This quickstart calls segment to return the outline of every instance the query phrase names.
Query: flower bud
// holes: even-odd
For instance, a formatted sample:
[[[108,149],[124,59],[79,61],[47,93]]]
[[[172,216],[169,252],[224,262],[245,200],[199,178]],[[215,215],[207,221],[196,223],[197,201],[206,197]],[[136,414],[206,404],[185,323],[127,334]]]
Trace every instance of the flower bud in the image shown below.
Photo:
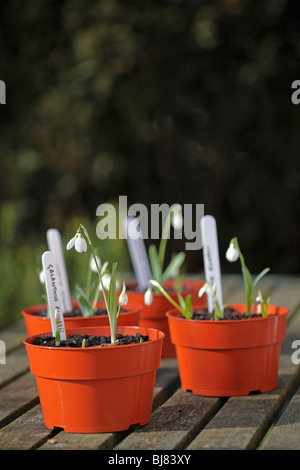
[[[232,242],[226,252],[226,258],[229,262],[233,262],[237,261],[239,257],[239,253],[237,249]]]

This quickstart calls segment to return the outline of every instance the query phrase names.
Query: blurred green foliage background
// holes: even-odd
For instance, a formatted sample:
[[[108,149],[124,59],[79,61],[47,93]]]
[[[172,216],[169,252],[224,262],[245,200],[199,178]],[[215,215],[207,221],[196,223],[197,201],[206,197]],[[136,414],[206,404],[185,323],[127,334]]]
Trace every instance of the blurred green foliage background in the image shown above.
[[[40,301],[41,291],[36,272],[41,263],[41,253],[47,249],[45,235],[48,228],[57,227],[66,243],[73,235],[80,221],[85,223],[106,260],[118,260],[121,271],[132,270],[124,240],[99,242],[96,238],[96,208],[103,202],[117,202],[119,195],[128,195],[128,203],[198,203],[217,218],[223,272],[239,272],[240,266],[226,263],[224,256],[230,237],[237,235],[251,272],[257,272],[269,265],[273,272],[300,273],[299,129],[300,109],[291,102],[291,83],[299,78],[300,38],[297,2],[285,0],[147,0],[141,1],[119,0],[0,0],[0,79],[5,81],[7,89],[6,105],[0,107],[0,155],[1,161],[0,184],[0,327],[18,317],[23,306]],[[70,285],[86,275],[87,258],[66,253]],[[200,252],[187,252],[185,270],[198,274],[204,269]],[[181,250],[185,241],[169,241],[168,250]]]

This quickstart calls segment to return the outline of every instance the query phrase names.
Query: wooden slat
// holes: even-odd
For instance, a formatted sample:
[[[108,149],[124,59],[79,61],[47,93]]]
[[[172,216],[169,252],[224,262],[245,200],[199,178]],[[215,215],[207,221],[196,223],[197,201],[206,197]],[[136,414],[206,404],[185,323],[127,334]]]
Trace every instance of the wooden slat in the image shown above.
[[[40,405],[36,405],[31,409],[17,418],[0,430],[0,434],[1,450],[23,450],[36,449],[42,443],[53,435],[53,432],[45,427],[41,412]]]
[[[4,341],[5,343],[6,349],[6,353],[8,353],[17,347],[19,347],[27,336],[25,326],[23,319],[21,319],[21,320],[10,326],[1,331],[0,332],[0,340]]]
[[[29,364],[24,344],[6,355],[6,364],[1,366],[0,367],[0,388],[24,373],[29,370]]]
[[[280,418],[268,435],[261,446],[262,449],[279,449],[300,450],[300,418],[299,414],[300,392],[299,388],[296,394],[295,394]],[[284,343],[283,348],[288,355],[290,363],[292,363],[292,353],[296,351],[292,346],[293,340],[300,340],[300,313],[293,316],[288,329],[287,336]],[[300,367],[295,365],[294,367]]]
[[[232,397],[227,402],[206,427],[194,440],[187,449],[190,450],[212,450],[229,449],[233,450],[250,449],[256,449],[263,438],[282,407],[295,388],[300,379],[300,370],[291,363],[289,355],[281,358],[281,370],[283,371],[279,376],[277,388],[272,392],[242,397]]]
[[[272,304],[287,306],[291,310],[286,338],[283,343],[278,386],[273,392],[245,397],[234,397],[227,399],[196,396],[189,392],[183,392],[180,386],[177,359],[162,359],[161,366],[157,372],[154,394],[152,420],[144,427],[133,427],[128,431],[120,433],[90,434],[75,434],[49,430],[44,425],[34,378],[28,371],[28,363],[25,348],[21,343],[26,335],[23,320],[0,333],[0,339],[5,341],[7,349],[7,365],[0,365],[0,440],[2,449],[41,449],[62,450],[85,449],[145,450],[206,449],[240,449],[257,448],[271,426],[276,423],[263,442],[261,449],[286,448],[297,448],[300,432],[298,421],[299,411],[300,389],[294,396],[277,422],[279,414],[300,383],[300,367],[291,363],[291,344],[294,339],[300,339],[300,277],[268,275],[259,283],[265,297],[270,294]],[[244,302],[244,289],[242,275],[223,275],[223,297],[225,303]],[[278,447],[279,439],[282,447]]]
[[[300,450],[300,386],[292,399],[276,424],[267,436],[260,448],[262,450]]]
[[[222,399],[218,398],[202,397],[196,396],[189,392],[185,392],[180,388],[171,398],[154,413],[150,423],[136,430],[122,441],[115,449],[120,450],[166,450],[185,449],[186,446],[222,405]]]
[[[300,312],[298,311],[291,319],[288,325],[285,339],[282,344],[282,352],[280,361],[278,387],[275,391],[258,395],[253,395],[246,397],[231,397],[222,409],[212,420],[205,429],[194,441],[188,448],[189,450],[202,449],[252,449],[258,446],[282,408],[293,393],[300,381],[300,370],[299,366],[292,363],[291,358],[292,351],[291,344],[294,339],[300,338]],[[285,290],[285,284],[282,284],[279,294],[283,300],[284,304],[288,303],[291,307],[297,305],[298,292],[291,294],[291,292]]]
[[[28,372],[1,389],[0,398],[0,428],[23,413],[37,403],[38,403],[38,395],[34,376]]]

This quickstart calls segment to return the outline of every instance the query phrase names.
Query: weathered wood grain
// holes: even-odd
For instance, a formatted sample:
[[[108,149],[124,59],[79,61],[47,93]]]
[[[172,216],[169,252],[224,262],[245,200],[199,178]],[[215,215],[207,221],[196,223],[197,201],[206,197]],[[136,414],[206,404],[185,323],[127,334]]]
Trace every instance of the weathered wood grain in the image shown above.
[[[8,424],[0,430],[0,436],[1,450],[26,450],[35,449],[46,440],[51,438],[53,432],[45,427],[41,412],[40,405],[38,404]]]
[[[26,411],[34,405],[38,403],[38,394],[34,376],[28,372],[1,389],[0,398],[0,427],[2,427]]]
[[[282,305],[290,309],[287,334],[282,346],[278,387],[274,391],[264,394],[224,399],[212,397],[198,397],[189,392],[183,392],[180,386],[179,373],[176,359],[162,359],[160,368],[157,372],[153,400],[153,412],[151,422],[144,427],[133,426],[130,430],[119,433],[87,434],[73,434],[58,430],[53,431],[46,428],[43,421],[34,378],[30,372],[23,340],[26,336],[23,320],[0,333],[0,339],[5,341],[7,352],[7,364],[0,366],[0,449],[81,450],[138,450],[255,449],[299,449],[300,433],[300,418],[299,413],[300,389],[295,393],[300,384],[300,367],[292,363],[291,358],[293,341],[300,338],[300,277],[268,274],[259,284],[264,296],[270,295],[272,304]],[[242,275],[223,275],[223,297],[225,303],[233,303],[244,302],[244,289]]]
[[[27,336],[25,326],[23,319],[21,319],[21,320],[12,325],[11,326],[0,331],[0,339],[5,342],[6,348],[6,353],[8,353],[17,347],[21,345],[23,341]]]
[[[300,386],[275,425],[270,431],[266,437],[260,448],[262,450],[300,450]]]
[[[231,397],[215,416],[211,420],[206,427],[194,440],[187,448],[189,450],[233,450],[256,449],[272,424],[279,412],[295,389],[300,379],[300,370],[292,364],[289,356],[281,357],[281,366],[277,389],[270,392],[242,397]]]
[[[136,430],[124,439],[116,448],[116,450],[148,450],[146,449],[156,450],[185,449],[188,443],[210,419],[222,405],[222,399],[196,396],[189,392],[185,392],[179,388],[172,397],[159,408],[153,415],[150,423]]]
[[[0,366],[0,388],[7,384],[9,382],[15,379],[29,370],[29,365],[25,347],[23,344],[6,355],[6,364]]]

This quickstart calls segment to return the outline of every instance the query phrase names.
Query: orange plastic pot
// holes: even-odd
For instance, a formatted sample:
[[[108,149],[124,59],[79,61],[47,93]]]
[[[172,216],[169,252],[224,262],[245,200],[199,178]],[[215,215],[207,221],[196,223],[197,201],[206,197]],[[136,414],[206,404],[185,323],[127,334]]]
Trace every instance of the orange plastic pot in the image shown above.
[[[31,336],[44,333],[51,331],[51,322],[49,318],[38,315],[39,312],[47,308],[47,304],[41,304],[37,305],[33,305],[21,311],[25,322],[26,331],[28,336]],[[108,326],[109,322],[107,315],[95,315],[88,317],[65,317],[64,320],[66,329],[81,328],[89,327]],[[139,321],[139,317],[141,310],[141,305],[130,303],[123,308],[127,311],[120,312],[118,322],[118,326],[137,326]],[[97,305],[98,308],[105,308],[104,302],[99,302]],[[78,302],[72,302],[73,307],[78,306]]]
[[[166,312],[169,324],[171,339],[175,345],[182,388],[186,391],[190,389],[195,395],[214,396],[232,396],[247,395],[253,392],[265,392],[275,389],[277,385],[279,361],[281,344],[285,336],[288,309],[283,307],[269,306],[269,317],[235,320],[222,320],[216,321],[190,320],[184,319],[177,310]],[[231,306],[240,312],[246,312],[246,305],[236,304]]]
[[[202,308],[207,307],[207,297],[205,293],[203,295],[200,299],[198,296],[199,290],[203,287],[204,283],[204,281],[196,280],[197,279],[182,278],[182,283],[184,287],[185,288],[190,290],[192,305],[197,305],[201,307]]]
[[[168,321],[166,317],[166,313],[170,308],[170,302],[165,298],[163,294],[155,292],[151,306],[144,305],[144,296],[145,292],[135,290],[136,286],[136,281],[126,283],[128,288],[127,293],[129,301],[140,304],[142,306],[139,318],[139,326],[147,328],[153,328],[164,332],[165,336],[163,344],[162,357],[167,358],[176,357],[176,353],[175,348],[170,339]],[[177,293],[174,291],[167,291],[171,298],[178,302]],[[182,292],[183,297],[192,292],[190,287],[186,287]],[[168,281],[163,285],[167,288],[173,288],[173,281]]]
[[[36,336],[27,338],[24,342],[26,348],[31,372],[35,375],[45,426],[51,429],[62,428],[67,432],[82,433],[114,432],[128,429],[130,425],[137,424],[144,425],[150,421],[152,408],[153,394],[156,371],[160,364],[163,337],[163,333],[156,330],[146,329],[135,327],[118,327],[117,333],[134,335],[138,332],[149,335],[150,341],[130,345],[84,348],[36,346],[32,344]],[[110,335],[109,327],[95,327],[93,328],[75,329],[67,331],[67,336],[73,334]]]

